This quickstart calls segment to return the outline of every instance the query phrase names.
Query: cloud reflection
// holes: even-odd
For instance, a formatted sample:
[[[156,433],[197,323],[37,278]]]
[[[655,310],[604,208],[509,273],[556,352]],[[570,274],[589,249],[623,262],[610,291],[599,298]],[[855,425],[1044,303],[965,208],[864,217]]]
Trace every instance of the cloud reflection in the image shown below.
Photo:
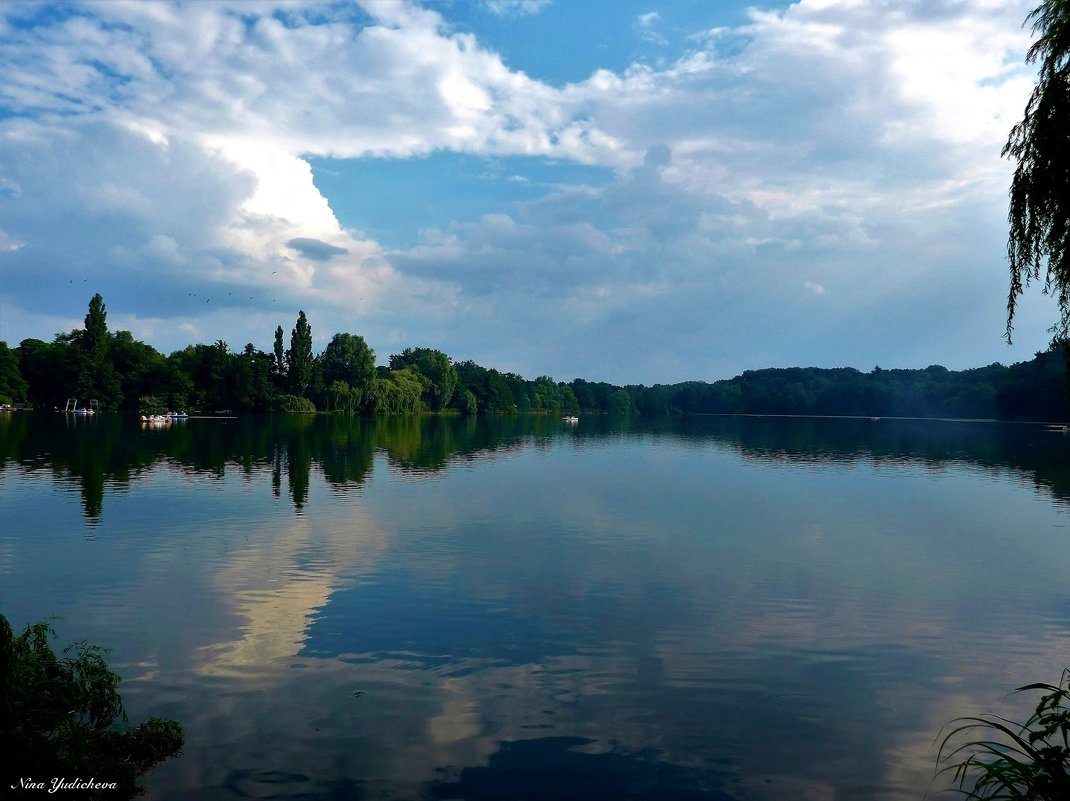
[[[238,618],[237,637],[202,647],[194,657],[199,675],[239,678],[245,683],[272,683],[302,649],[310,626],[317,612],[327,605],[333,592],[344,582],[350,582],[374,568],[386,550],[387,535],[358,508],[351,508],[348,518],[317,525],[314,533],[311,521],[301,517],[273,539],[262,540],[232,555],[217,570],[214,581],[218,598],[229,600],[232,615]]]

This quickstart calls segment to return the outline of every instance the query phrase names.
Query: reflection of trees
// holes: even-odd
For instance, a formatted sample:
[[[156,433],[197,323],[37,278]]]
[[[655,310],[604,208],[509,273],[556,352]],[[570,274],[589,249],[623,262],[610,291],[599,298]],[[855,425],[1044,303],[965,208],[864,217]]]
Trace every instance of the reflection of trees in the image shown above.
[[[1037,486],[1046,488],[1057,497],[1070,500],[1070,466],[1065,457],[1070,440],[1041,426],[1015,423],[978,423],[919,420],[836,418],[725,417],[721,418],[690,418],[681,426],[664,429],[686,440],[704,436],[726,443],[746,458],[768,461],[819,464],[850,463],[860,461],[894,464],[906,463],[937,468],[957,461],[993,470],[1014,469],[1031,476]]]
[[[394,462],[403,468],[424,471],[435,471],[444,467],[452,455],[460,449],[457,439],[459,424],[466,422],[459,418],[445,418],[439,417],[427,418],[407,416],[403,417],[376,417],[376,440]]]
[[[18,413],[0,418],[0,464],[13,462],[30,471],[48,470],[61,479],[77,481],[81,492],[84,513],[89,523],[99,522],[106,485],[124,486],[155,461],[157,455],[142,448],[137,440],[124,434],[130,423],[117,415],[103,414],[85,418],[63,415]]]
[[[554,416],[469,416],[377,417],[281,415],[188,421],[159,429],[142,429],[134,419],[105,413],[86,420],[52,413],[21,413],[0,416],[0,468],[12,462],[29,471],[50,470],[58,479],[78,482],[87,520],[97,523],[102,513],[106,486],[124,487],[161,461],[191,473],[222,477],[231,469],[249,477],[269,471],[273,493],[280,496],[284,472],[292,503],[299,510],[307,503],[312,471],[318,469],[327,483],[339,491],[362,485],[371,472],[376,452],[382,451],[394,465],[407,472],[437,472],[457,462],[529,446],[548,444],[563,436],[579,444],[625,438],[669,438],[686,446],[707,446],[712,443],[737,451],[745,459],[818,465],[859,461],[943,465],[957,460],[991,469],[1017,469],[1059,497],[1070,499],[1070,468],[1065,459],[1067,438],[1031,425],[960,423],[914,420],[838,418],[693,417],[647,421],[591,415],[579,428],[565,428]]]
[[[310,475],[313,458],[312,438],[309,434],[315,419],[303,416],[282,418],[286,424],[283,428],[284,439],[282,446],[286,454],[287,473],[291,498],[296,510],[300,511],[306,503],[310,484]]]
[[[324,426],[325,432],[318,458],[326,480],[333,486],[340,488],[350,485],[360,485],[365,481],[372,467],[375,451],[374,422],[367,418],[347,415],[331,418],[329,424]]]

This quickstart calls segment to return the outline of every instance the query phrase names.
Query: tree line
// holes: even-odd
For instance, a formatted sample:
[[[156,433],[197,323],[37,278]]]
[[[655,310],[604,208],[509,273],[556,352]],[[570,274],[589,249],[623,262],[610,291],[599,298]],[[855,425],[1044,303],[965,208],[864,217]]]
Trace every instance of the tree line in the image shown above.
[[[852,368],[778,368],[748,371],[732,379],[712,382],[692,381],[668,385],[616,385],[577,378],[566,383],[544,375],[531,380],[469,361],[455,362],[442,351],[417,346],[391,355],[387,366],[376,366],[376,354],[360,334],[335,333],[321,353],[314,355],[311,324],[302,310],[287,339],[281,325],[275,329],[272,352],[264,352],[251,343],[235,353],[224,340],[187,346],[166,356],[126,331],[109,332],[104,300],[98,293],[90,300],[83,328],[56,335],[51,342],[26,338],[15,349],[0,341],[0,403],[27,403],[42,409],[63,409],[70,397],[84,405],[93,399],[100,409],[154,414],[169,410],[242,413],[274,411],[412,415],[427,411],[497,414],[598,412],[620,414],[771,414],[929,417],[1069,421],[1065,346],[1057,344],[1028,362],[953,372],[937,364],[920,370],[875,368],[867,374]]]

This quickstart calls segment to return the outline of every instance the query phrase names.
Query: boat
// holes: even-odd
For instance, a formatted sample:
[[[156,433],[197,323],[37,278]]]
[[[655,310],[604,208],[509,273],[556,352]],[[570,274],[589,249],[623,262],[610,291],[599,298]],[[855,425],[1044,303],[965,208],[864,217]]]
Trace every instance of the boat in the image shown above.
[[[88,406],[84,407],[79,407],[77,398],[68,398],[64,411],[67,413],[72,413],[79,416],[93,415],[97,410],[99,405],[97,400],[91,400]]]
[[[562,421],[569,424],[577,424],[579,421],[579,417],[572,415],[566,415],[562,417]]]

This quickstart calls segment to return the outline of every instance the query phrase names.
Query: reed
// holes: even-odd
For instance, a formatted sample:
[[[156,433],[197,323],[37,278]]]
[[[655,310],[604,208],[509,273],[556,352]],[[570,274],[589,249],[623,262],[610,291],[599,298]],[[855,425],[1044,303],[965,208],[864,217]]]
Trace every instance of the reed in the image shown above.
[[[1017,688],[1012,694],[1040,692],[1041,696],[1032,715],[1022,724],[994,715],[971,716],[954,719],[945,727],[937,758],[937,777],[952,774],[953,790],[969,799],[1032,801],[1067,801],[1070,797],[1070,668],[1063,671],[1059,684],[1036,683]]]

